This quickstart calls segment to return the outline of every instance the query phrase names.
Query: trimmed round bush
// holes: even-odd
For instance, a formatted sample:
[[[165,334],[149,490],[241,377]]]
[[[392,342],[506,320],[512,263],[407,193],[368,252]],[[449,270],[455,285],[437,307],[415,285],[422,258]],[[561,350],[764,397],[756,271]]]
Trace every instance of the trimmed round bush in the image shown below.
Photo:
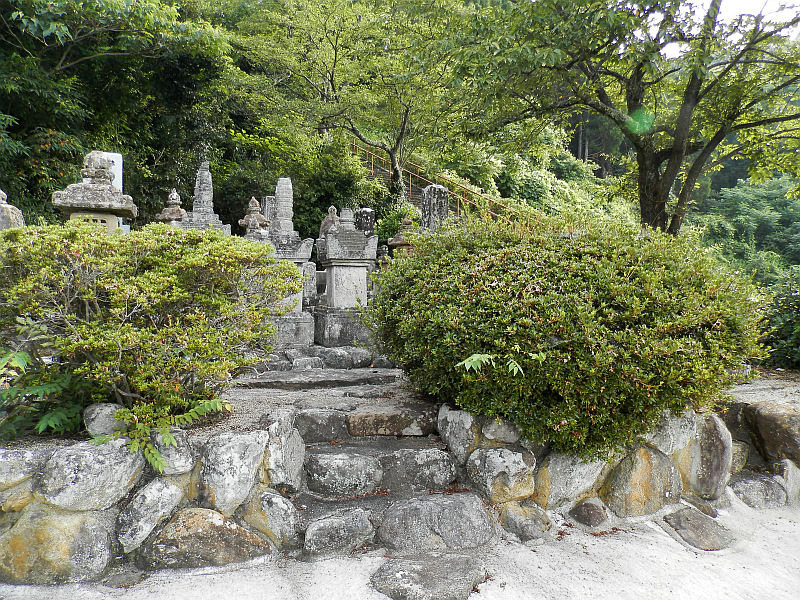
[[[402,365],[419,390],[474,413],[510,418],[529,439],[549,441],[556,450],[595,457],[631,444],[660,418],[665,408],[677,413],[690,405],[699,409],[713,404],[721,390],[733,382],[729,371],[740,368],[743,360],[762,354],[758,343],[759,301],[753,285],[720,268],[690,237],[673,237],[653,232],[643,235],[627,226],[599,222],[578,232],[569,231],[561,220],[543,218],[526,230],[491,221],[473,221],[414,238],[414,256],[396,259],[378,275],[378,288],[368,318],[384,351],[391,360]]]

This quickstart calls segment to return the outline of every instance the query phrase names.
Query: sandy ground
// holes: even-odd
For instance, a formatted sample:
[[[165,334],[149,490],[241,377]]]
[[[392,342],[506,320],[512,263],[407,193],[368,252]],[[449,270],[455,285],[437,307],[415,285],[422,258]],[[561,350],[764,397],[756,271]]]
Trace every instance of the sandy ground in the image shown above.
[[[538,545],[524,545],[512,538],[503,539],[483,556],[490,577],[469,600],[560,600],[581,599],[604,600],[646,599],[761,600],[797,600],[800,596],[800,510],[790,508],[756,511],[736,502],[733,507],[719,517],[739,538],[734,547],[718,552],[696,552],[676,541],[652,521],[645,521],[618,532],[596,537],[575,527],[559,541],[552,539]],[[0,598],[11,600],[43,600],[62,599],[87,600],[120,598],[126,600],[164,599],[265,600],[386,600],[386,596],[372,589],[368,578],[386,559],[381,549],[359,557],[322,559],[311,562],[298,562],[276,555],[229,567],[206,569],[161,571],[129,589],[115,589],[96,584],[76,584],[60,586],[0,586]]]

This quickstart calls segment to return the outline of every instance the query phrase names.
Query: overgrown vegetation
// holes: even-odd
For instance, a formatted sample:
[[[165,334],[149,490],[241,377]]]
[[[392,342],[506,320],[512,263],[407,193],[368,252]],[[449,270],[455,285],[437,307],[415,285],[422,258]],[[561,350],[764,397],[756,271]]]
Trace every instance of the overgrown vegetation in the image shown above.
[[[43,226],[8,230],[0,233],[0,346],[10,387],[3,391],[0,436],[9,437],[35,430],[63,433],[78,430],[84,405],[99,400],[113,400],[125,407],[116,417],[126,423],[131,448],[145,447],[145,456],[158,467],[160,458],[149,441],[154,430],[166,435],[171,425],[186,425],[204,414],[224,407],[217,394],[233,373],[248,362],[242,352],[253,345],[269,351],[273,326],[269,319],[287,310],[282,299],[301,289],[299,272],[291,263],[275,261],[269,254],[270,246],[224,235],[213,229],[203,232],[153,225],[127,235],[104,235],[94,225],[71,221],[63,226]]]
[[[401,364],[420,390],[475,413],[507,417],[519,425],[527,438],[550,441],[557,450],[595,456],[629,444],[660,418],[663,409],[678,411],[688,406],[709,407],[732,378],[728,371],[763,353],[758,346],[759,300],[754,286],[719,267],[689,236],[674,237],[655,233],[640,237],[634,228],[605,221],[587,221],[582,230],[572,230],[562,219],[542,217],[531,231],[478,220],[415,239],[413,257],[397,259],[378,275],[379,290],[371,306],[371,320],[389,358]]]
[[[767,316],[768,332],[766,340],[771,347],[770,362],[777,365],[794,368],[800,368],[800,267],[796,266],[789,270],[773,289],[775,297]]]

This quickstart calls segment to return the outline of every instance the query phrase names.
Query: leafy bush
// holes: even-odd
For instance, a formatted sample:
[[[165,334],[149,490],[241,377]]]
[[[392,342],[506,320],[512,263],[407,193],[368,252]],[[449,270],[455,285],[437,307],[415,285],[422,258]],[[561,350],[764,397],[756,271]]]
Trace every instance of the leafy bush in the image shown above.
[[[408,217],[412,222],[415,228],[419,227],[421,220],[421,214],[419,209],[411,203],[407,201],[399,201],[394,203],[390,209],[381,217],[376,220],[376,233],[379,238],[379,244],[385,244],[401,230],[403,220]]]
[[[768,330],[766,342],[772,349],[770,356],[770,362],[780,366],[795,368],[800,367],[800,265],[788,271],[780,283],[773,288],[775,295],[773,302],[769,309],[767,318]]]
[[[296,266],[270,258],[270,246],[220,234],[217,230],[187,231],[156,224],[127,235],[105,235],[93,225],[71,221],[65,225],[6,230],[0,234],[0,346],[39,357],[33,370],[18,368],[13,386],[23,391],[10,399],[2,433],[19,434],[29,425],[22,417],[34,410],[41,420],[54,405],[82,404],[88,399],[83,395],[63,395],[65,375],[91,390],[90,400],[109,398],[126,407],[117,416],[129,424],[130,447],[145,446],[145,455],[157,463],[160,458],[149,443],[152,428],[166,433],[170,425],[185,424],[206,413],[224,407],[216,395],[235,371],[247,363],[242,354],[247,347],[260,344],[267,351],[274,328],[269,319],[287,309],[282,299],[301,288]],[[30,386],[52,385],[37,401]],[[37,335],[19,335],[20,316],[26,329]],[[80,421],[63,420],[72,430]],[[19,380],[25,374],[31,381]]]
[[[688,236],[638,235],[638,229],[597,220],[577,233],[559,219],[543,217],[528,231],[489,221],[474,221],[414,239],[415,255],[397,259],[378,275],[378,289],[368,317],[388,358],[402,365],[420,390],[475,413],[507,417],[516,423],[527,438],[550,441],[557,450],[593,456],[633,443],[667,409],[678,412],[687,406],[708,407],[731,379],[728,371],[761,352],[757,342],[759,313],[753,286],[719,268]]]

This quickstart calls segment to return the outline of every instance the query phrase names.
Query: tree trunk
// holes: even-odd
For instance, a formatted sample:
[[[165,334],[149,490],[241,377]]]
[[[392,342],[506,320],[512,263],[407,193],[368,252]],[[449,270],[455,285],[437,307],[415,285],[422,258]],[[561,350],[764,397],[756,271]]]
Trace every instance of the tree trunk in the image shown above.
[[[399,163],[398,157],[396,152],[389,150],[387,152],[389,156],[390,164],[390,176],[388,189],[390,194],[399,200],[402,200],[405,196],[405,189],[402,169]]]
[[[638,173],[638,192],[640,208],[641,225],[665,231],[668,225],[668,215],[666,211],[667,198],[662,195],[661,177],[659,171],[659,166],[651,152],[641,151],[637,153]]]

